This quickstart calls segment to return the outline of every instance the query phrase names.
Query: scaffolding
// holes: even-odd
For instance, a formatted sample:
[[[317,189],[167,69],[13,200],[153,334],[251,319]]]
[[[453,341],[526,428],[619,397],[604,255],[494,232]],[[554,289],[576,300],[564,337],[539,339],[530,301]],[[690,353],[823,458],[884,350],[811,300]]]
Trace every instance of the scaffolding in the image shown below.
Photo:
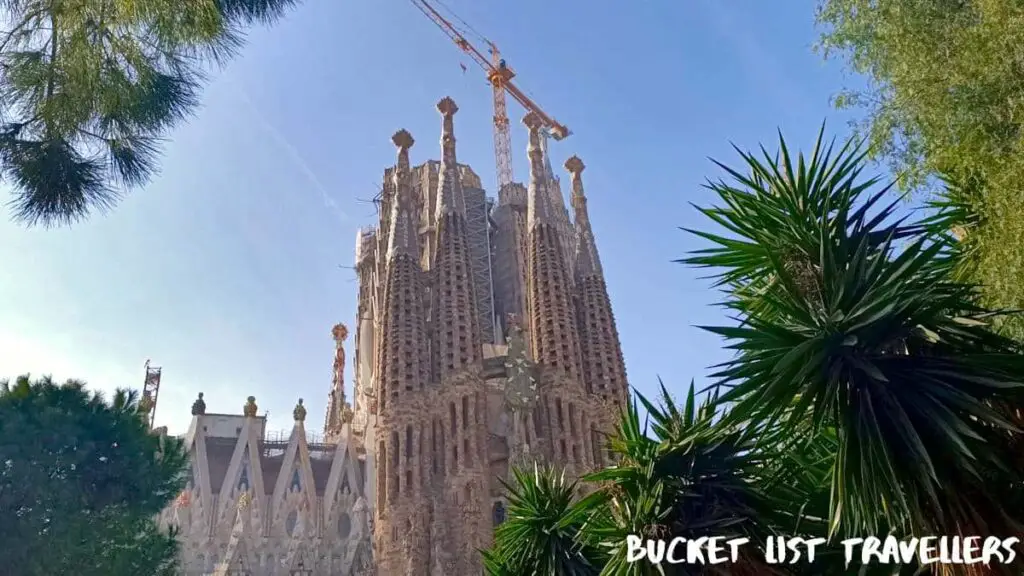
[[[474,286],[482,338],[485,343],[495,343],[495,321],[490,238],[491,234],[490,221],[490,202],[483,189],[467,186],[463,186],[466,208],[467,236],[470,244],[471,264],[474,280]]]
[[[152,367],[148,359],[145,364],[145,376],[141,404],[147,408],[147,413],[146,417],[150,428],[154,428],[155,419],[155,415],[161,379],[162,368],[158,367]]]

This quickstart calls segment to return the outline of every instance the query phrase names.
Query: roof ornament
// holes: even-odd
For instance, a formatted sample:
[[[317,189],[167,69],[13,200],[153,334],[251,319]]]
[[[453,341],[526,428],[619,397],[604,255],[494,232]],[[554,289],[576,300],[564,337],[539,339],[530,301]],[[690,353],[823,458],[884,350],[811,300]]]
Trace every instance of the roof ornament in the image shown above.
[[[307,411],[303,404],[303,399],[299,397],[298,402],[293,411],[293,417],[296,422],[304,422],[306,417]]]
[[[206,404],[204,400],[204,393],[199,391],[197,399],[193,403],[191,407],[191,413],[193,416],[200,415],[204,415],[206,410]]]
[[[256,418],[258,409],[254,396],[249,396],[246,403],[243,408],[243,413],[245,417],[252,418]]]

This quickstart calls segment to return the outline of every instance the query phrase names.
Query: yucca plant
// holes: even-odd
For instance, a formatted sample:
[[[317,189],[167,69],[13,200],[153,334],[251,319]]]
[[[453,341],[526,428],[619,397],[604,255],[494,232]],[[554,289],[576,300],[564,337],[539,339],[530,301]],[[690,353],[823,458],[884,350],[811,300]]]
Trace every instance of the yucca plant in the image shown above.
[[[727,338],[736,354],[714,374],[723,402],[733,405],[725,419],[732,424],[770,429],[777,425],[783,438],[833,433],[835,446],[830,458],[830,533],[884,534],[890,530],[914,534],[1015,533],[1019,528],[1017,513],[1003,513],[998,501],[1013,492],[1019,476],[1003,447],[1019,433],[1002,406],[1020,406],[1024,361],[1017,344],[989,329],[994,313],[979,306],[975,287],[956,280],[949,242],[934,237],[926,224],[898,216],[899,199],[883,204],[888,188],[877,189],[878,180],[861,178],[866,157],[852,140],[837,149],[819,136],[810,158],[791,156],[781,135],[779,155],[740,153],[746,165],[742,171],[721,165],[731,178],[708,183],[724,204],[699,210],[727,231],[722,234],[693,231],[716,245],[686,258],[688,264],[711,268],[726,296],[723,305],[734,313],[735,325],[705,328]]]
[[[564,472],[555,468],[536,465],[532,470],[513,469],[513,481],[505,485],[508,500],[507,519],[495,530],[495,545],[492,550],[484,552],[484,564],[488,574],[492,576],[514,575],[549,576],[596,576],[600,571],[598,551],[581,539],[581,529],[591,510],[577,504],[576,497],[579,492],[579,483],[566,477]]]
[[[600,543],[609,556],[602,575],[687,574],[775,574],[757,549],[773,531],[773,522],[782,518],[781,510],[797,511],[804,496],[790,486],[777,485],[775,494],[769,495],[761,490],[768,468],[756,443],[754,430],[734,426],[719,418],[718,405],[713,395],[698,403],[694,386],[691,382],[683,407],[678,406],[663,385],[661,402],[655,404],[640,394],[624,413],[615,434],[610,438],[610,448],[618,457],[620,465],[588,475],[585,480],[602,487],[580,505],[603,511],[592,516],[606,520],[586,526],[587,538]],[[648,562],[627,562],[626,538],[630,535],[667,541],[677,538],[695,539],[700,537],[749,538],[750,543],[742,549],[737,563],[716,565],[663,564],[657,567]],[[637,402],[646,408],[647,418],[641,423]]]

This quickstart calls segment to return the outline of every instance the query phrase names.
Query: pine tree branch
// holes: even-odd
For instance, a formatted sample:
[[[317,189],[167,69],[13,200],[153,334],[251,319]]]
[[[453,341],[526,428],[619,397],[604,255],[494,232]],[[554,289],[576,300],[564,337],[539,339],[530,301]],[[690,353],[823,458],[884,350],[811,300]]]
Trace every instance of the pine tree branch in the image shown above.
[[[2,42],[0,42],[0,56],[7,47],[11,40],[31,22],[35,20],[37,21],[42,14],[42,10],[40,9],[32,12],[22,19],[13,29],[6,33]]]

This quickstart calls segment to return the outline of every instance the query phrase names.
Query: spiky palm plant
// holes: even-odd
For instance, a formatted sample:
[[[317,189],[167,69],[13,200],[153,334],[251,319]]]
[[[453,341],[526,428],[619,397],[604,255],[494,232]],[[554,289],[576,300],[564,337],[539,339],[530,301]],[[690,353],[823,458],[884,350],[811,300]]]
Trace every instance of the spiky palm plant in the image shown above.
[[[160,142],[167,130],[194,110],[206,65],[221,62],[242,44],[242,29],[255,22],[272,22],[299,0],[0,0],[7,27],[0,34],[0,173],[15,189],[10,205],[14,218],[27,224],[66,224],[113,205],[123,192],[146,182],[156,169]]]
[[[589,509],[576,505],[576,497],[579,487],[578,483],[567,478],[563,472],[551,467],[534,466],[533,470],[514,470],[512,482],[505,485],[508,495],[507,520],[495,529],[495,548],[484,553],[485,568],[490,576],[502,576],[506,574],[541,576],[596,576],[600,572],[598,551],[581,539],[581,529],[588,517]]]
[[[795,515],[806,495],[799,493],[799,484],[779,485],[771,496],[761,489],[770,470],[756,441],[756,431],[735,426],[721,420],[714,396],[698,403],[692,382],[681,409],[662,386],[662,401],[656,405],[637,393],[637,401],[645,407],[648,419],[642,424],[635,402],[624,413],[615,434],[610,438],[610,448],[618,457],[620,464],[588,476],[586,480],[602,487],[580,506],[602,510],[593,517],[607,517],[604,521],[586,526],[587,537],[602,544],[609,557],[602,575],[689,574],[774,574],[757,548],[772,531],[774,523],[783,519],[785,510]],[[691,539],[707,536],[750,539],[750,545],[743,548],[738,563],[712,566],[627,562],[626,537],[631,535],[668,541],[679,537]]]
[[[819,137],[810,158],[793,159],[780,135],[780,155],[742,153],[744,171],[722,166],[732,178],[708,184],[724,205],[699,210],[726,230],[726,234],[694,232],[716,244],[685,260],[690,264],[715,268],[715,276],[727,295],[723,304],[735,314],[737,325],[706,328],[727,338],[737,354],[714,375],[723,392],[721,401],[732,404],[727,420],[750,427],[778,425],[783,435],[795,436],[813,431],[833,431],[835,447],[829,462],[831,488],[830,533],[880,534],[892,530],[903,534],[1016,533],[1019,515],[1003,512],[999,500],[1015,492],[1019,470],[1008,476],[1007,438],[1018,434],[1002,406],[1020,406],[1024,359],[1015,343],[994,333],[989,326],[993,314],[979,306],[975,288],[955,279],[950,243],[934,237],[927,226],[898,217],[899,199],[884,206],[885,188],[876,191],[877,180],[861,178],[865,156],[852,141],[837,149]]]

